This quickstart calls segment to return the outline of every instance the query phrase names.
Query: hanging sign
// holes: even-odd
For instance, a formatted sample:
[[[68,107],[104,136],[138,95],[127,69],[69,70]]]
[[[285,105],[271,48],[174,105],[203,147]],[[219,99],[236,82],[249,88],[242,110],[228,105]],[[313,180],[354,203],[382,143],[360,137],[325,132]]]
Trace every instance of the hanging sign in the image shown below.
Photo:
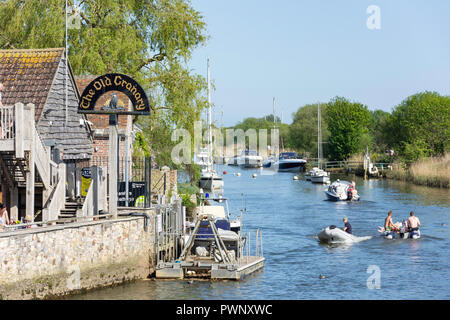
[[[78,113],[97,114],[140,115],[150,115],[150,105],[146,94],[143,88],[133,79],[127,75],[116,73],[111,73],[100,76],[93,80],[84,90],[80,98],[78,109]],[[123,93],[128,96],[133,106],[133,110],[129,111],[127,106],[122,106],[118,105],[118,100],[116,94],[112,93],[109,105],[102,106],[99,108],[95,109],[96,102],[101,96],[110,91],[118,91]]]

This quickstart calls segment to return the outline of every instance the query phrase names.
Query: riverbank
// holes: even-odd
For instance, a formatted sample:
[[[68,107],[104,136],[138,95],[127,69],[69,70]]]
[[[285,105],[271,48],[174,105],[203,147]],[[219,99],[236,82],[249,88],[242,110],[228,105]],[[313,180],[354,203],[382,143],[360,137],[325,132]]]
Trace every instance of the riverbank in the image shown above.
[[[406,169],[399,165],[394,166],[394,170],[386,172],[386,178],[393,179],[430,187],[450,188],[450,153],[447,153],[444,157],[438,158],[428,158],[420,160],[414,163],[407,169]]]

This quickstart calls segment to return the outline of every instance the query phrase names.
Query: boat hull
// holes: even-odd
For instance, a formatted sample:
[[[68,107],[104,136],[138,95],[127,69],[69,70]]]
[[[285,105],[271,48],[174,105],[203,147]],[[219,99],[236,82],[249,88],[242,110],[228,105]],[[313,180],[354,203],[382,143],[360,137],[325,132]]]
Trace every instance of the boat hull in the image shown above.
[[[354,235],[348,233],[341,229],[334,226],[330,226],[325,228],[318,234],[318,238],[320,242],[332,244],[341,243],[353,243],[371,239],[371,236],[362,237],[358,237]]]

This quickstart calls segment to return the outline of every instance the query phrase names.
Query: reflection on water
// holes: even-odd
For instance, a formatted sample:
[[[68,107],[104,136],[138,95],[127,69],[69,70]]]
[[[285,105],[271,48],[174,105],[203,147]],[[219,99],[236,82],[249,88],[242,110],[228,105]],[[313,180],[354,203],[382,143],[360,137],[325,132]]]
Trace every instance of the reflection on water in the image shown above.
[[[396,181],[355,179],[361,198],[359,202],[325,202],[325,186],[312,184],[304,180],[292,181],[293,174],[259,175],[255,180],[251,176],[257,170],[242,170],[239,177],[233,174],[239,169],[228,167],[224,176],[225,194],[236,213],[242,206],[241,192],[246,194],[246,212],[244,216],[244,229],[251,230],[262,228],[264,251],[266,262],[264,270],[240,282],[226,281],[164,281],[158,280],[142,281],[112,288],[97,290],[81,295],[70,297],[72,299],[275,299],[449,299],[450,259],[449,253],[450,241],[450,203],[449,190],[422,187]],[[388,210],[393,210],[393,221],[400,221],[408,217],[409,211],[414,210],[422,223],[422,238],[418,240],[405,239],[387,240],[379,236],[377,229],[382,225]],[[349,245],[324,245],[319,243],[316,236],[321,229],[332,224],[342,228],[342,216],[347,216],[353,228],[353,233],[358,236],[374,236],[369,240]],[[381,271],[381,290],[368,290],[366,283],[368,276],[367,269],[369,265],[378,265]],[[352,180],[344,176],[332,176],[332,180]]]

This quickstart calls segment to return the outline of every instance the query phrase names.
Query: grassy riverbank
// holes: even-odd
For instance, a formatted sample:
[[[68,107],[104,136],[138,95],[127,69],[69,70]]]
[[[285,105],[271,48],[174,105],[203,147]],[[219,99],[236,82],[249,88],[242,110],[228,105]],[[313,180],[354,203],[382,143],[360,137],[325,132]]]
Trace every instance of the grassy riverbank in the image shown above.
[[[399,166],[393,170],[386,173],[387,178],[410,182],[415,184],[433,187],[450,188],[450,153],[447,153],[444,157],[438,158],[428,158],[420,160],[412,164],[409,169],[405,169]]]

